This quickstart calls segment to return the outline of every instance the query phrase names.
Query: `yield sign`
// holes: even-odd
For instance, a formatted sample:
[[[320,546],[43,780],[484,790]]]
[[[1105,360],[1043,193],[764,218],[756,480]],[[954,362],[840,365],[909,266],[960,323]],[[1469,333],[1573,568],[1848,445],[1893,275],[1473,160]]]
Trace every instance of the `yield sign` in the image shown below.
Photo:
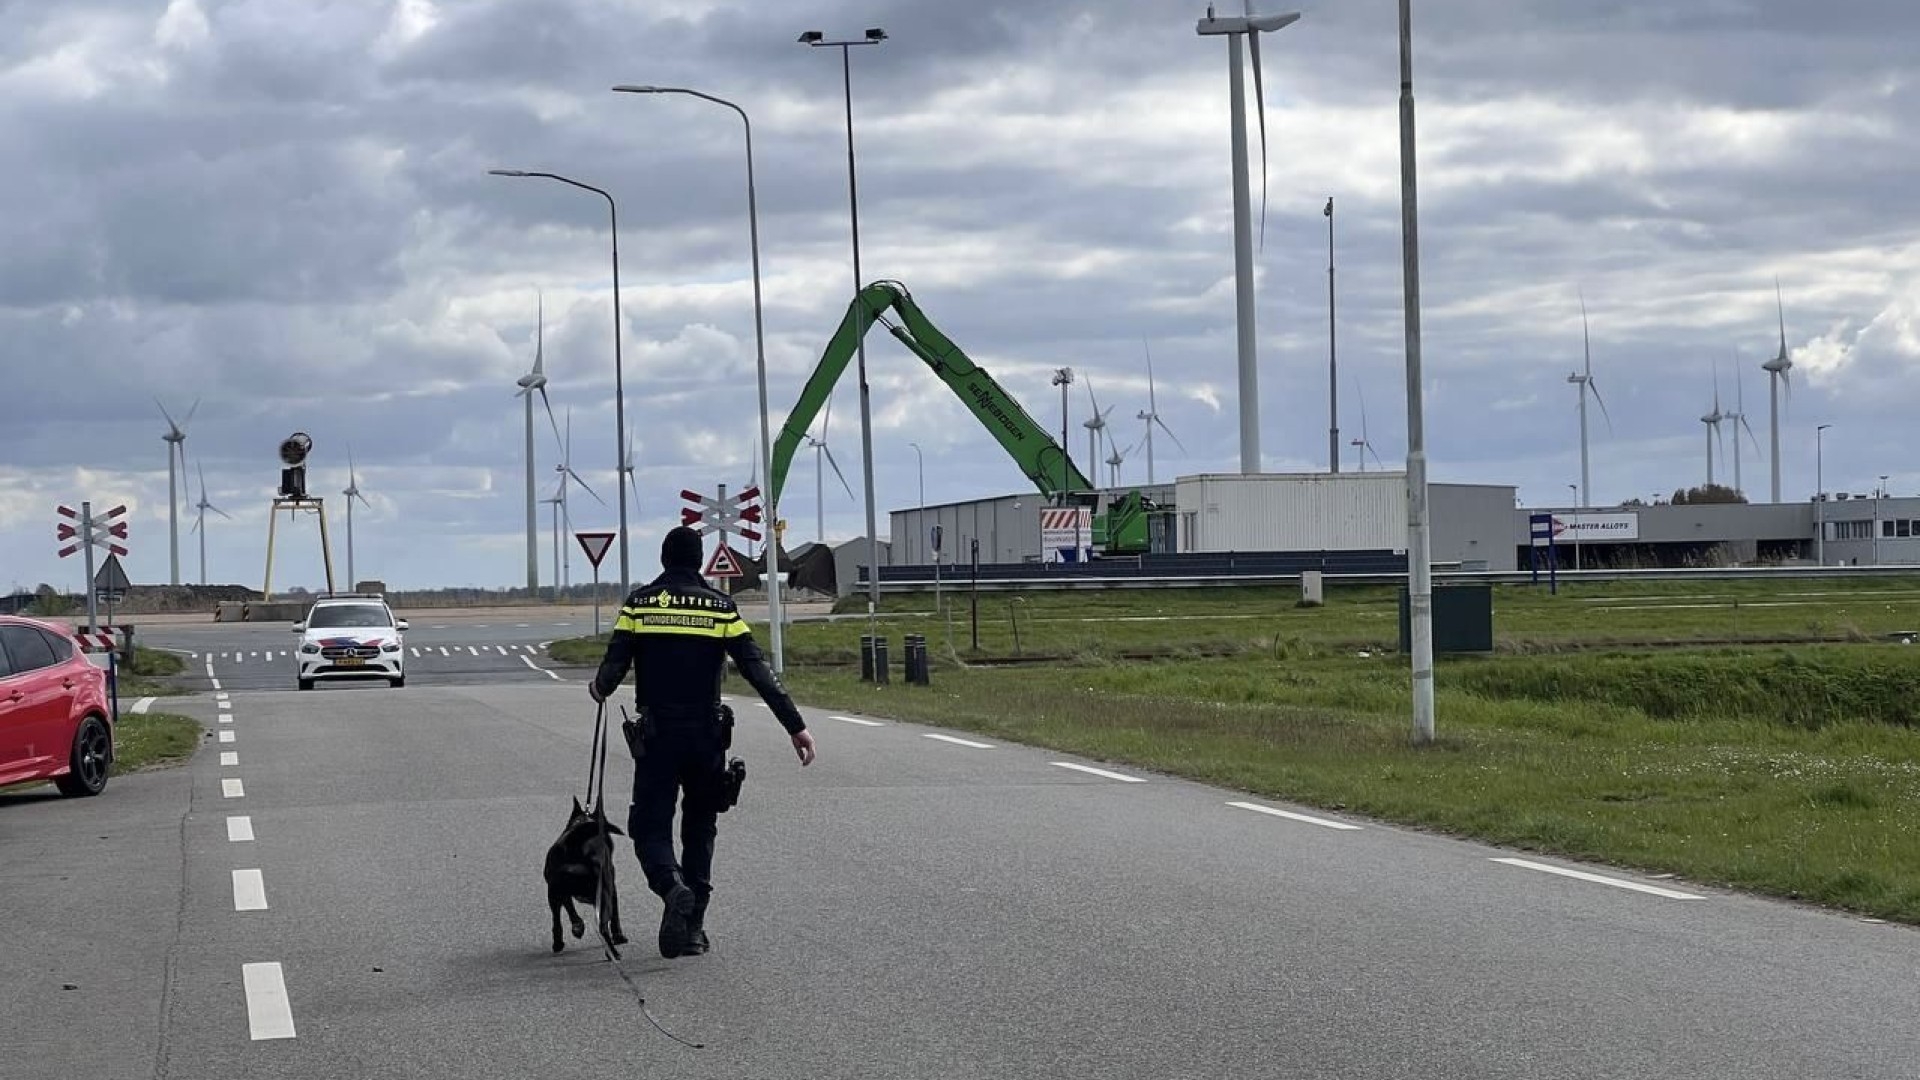
[[[615,532],[576,532],[575,536],[594,568],[598,568],[615,538]]]
[[[703,575],[710,578],[738,578],[744,575],[737,558],[730,548],[723,543],[717,547],[707,563]]]

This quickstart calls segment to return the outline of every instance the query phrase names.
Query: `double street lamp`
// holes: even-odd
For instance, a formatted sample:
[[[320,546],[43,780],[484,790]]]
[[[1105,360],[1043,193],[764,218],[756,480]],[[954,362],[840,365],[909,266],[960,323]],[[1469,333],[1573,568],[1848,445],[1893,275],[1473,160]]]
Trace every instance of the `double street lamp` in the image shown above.
[[[542,178],[560,182],[601,196],[609,207],[612,255],[616,405],[616,476],[624,472],[631,466],[626,460],[622,348],[622,328],[620,301],[617,210],[613,197],[601,188],[549,172],[495,169],[489,171],[490,175],[518,178]],[[631,588],[629,553],[627,484],[618,483],[618,504],[619,519],[618,532],[622,602]]]
[[[860,263],[857,185],[854,152],[849,50],[852,46],[877,45],[888,38],[883,28],[866,29],[863,38],[829,41],[821,31],[809,30],[798,36],[798,43],[814,48],[839,48],[842,53],[853,258],[854,295],[857,301],[863,287]],[[879,567],[869,386],[863,335],[857,343],[857,363],[865,493],[865,514],[868,539],[870,633],[876,618],[879,596]]]
[[[694,97],[733,110],[744,123],[747,170],[747,185],[759,403],[761,469],[768,482],[768,525],[773,535],[765,578],[767,585],[773,667],[776,673],[783,673],[783,616],[779,572],[781,540],[780,516],[776,495],[772,490],[772,447],[769,435],[769,412],[756,196],[750,119],[745,111],[734,102],[690,88],[639,85],[620,85],[612,88],[614,92],[649,94],[676,94]]]

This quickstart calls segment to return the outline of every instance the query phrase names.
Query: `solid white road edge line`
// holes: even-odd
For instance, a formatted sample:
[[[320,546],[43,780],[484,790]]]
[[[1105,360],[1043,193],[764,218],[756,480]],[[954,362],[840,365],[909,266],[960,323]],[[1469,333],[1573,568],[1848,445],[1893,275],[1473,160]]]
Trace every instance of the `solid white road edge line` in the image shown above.
[[[243,976],[251,1039],[259,1040],[294,1038],[296,1034],[281,963],[244,963]]]
[[[266,910],[268,906],[265,896],[263,879],[261,870],[253,868],[232,870],[232,880],[234,907],[236,911]]]
[[[220,753],[220,765],[223,767],[233,767],[238,765],[237,752],[233,751],[225,751]]]
[[[229,744],[235,742],[235,733],[231,730],[220,730],[218,733],[218,742]]]
[[[859,718],[841,715],[830,715],[829,719],[853,724],[863,726],[885,726],[883,722]]]
[[[250,842],[255,839],[250,816],[242,815],[233,815],[226,818],[228,838],[230,842]]]
[[[923,733],[922,737],[973,748],[986,749],[993,748],[992,744],[988,744],[936,733]]]
[[[1115,780],[1132,783],[1138,783],[1147,782],[1145,778],[1126,775],[1076,763],[1056,761],[1051,763],[1056,766]]]
[[[228,777],[222,779],[222,790],[224,798],[244,798],[244,790],[241,778]]]
[[[1692,894],[1571,869],[1558,867],[1517,858],[1501,857],[1490,861],[1518,867],[1644,893],[1677,900],[1704,900],[1703,896]]]
[[[133,704],[130,712],[136,715],[146,714],[154,703],[156,699],[152,697],[142,697]]]
[[[1363,826],[1320,818],[1247,802],[1234,801],[1226,804],[1241,809],[1344,831],[1360,831]]]

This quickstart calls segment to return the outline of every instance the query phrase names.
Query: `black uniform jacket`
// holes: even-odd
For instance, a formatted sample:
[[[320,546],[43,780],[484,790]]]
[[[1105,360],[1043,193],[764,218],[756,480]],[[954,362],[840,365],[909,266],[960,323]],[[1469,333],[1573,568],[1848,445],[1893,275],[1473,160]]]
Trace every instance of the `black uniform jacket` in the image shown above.
[[[694,571],[675,569],[632,591],[623,605],[594,683],[603,696],[610,696],[623,681],[630,666],[636,671],[637,704],[663,720],[712,714],[718,701],[724,662],[728,656],[790,734],[805,730],[805,721],[766,660],[730,597],[712,588]]]

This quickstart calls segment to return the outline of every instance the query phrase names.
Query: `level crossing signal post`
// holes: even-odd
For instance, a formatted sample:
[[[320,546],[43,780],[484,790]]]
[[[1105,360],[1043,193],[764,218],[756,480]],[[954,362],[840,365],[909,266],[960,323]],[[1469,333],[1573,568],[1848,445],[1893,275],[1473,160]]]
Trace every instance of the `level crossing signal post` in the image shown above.
[[[710,579],[731,581],[745,575],[737,556],[728,545],[727,537],[734,533],[751,542],[762,541],[763,507],[756,501],[761,493],[757,486],[750,486],[733,495],[727,493],[726,485],[721,484],[712,497],[684,488],[680,496],[692,506],[682,507],[682,525],[695,529],[702,536],[716,532],[720,534],[720,543],[706,563],[702,574]],[[772,664],[775,674],[784,674],[784,630],[779,572],[780,546],[777,541],[768,547],[766,571],[764,577],[768,599]]]
[[[56,539],[66,543],[57,552],[62,559],[83,552],[87,587],[88,627],[79,637],[86,651],[104,650],[108,655],[107,668],[113,714],[118,718],[117,667],[111,630],[102,630],[98,609],[100,590],[96,586],[94,551],[95,547],[107,550],[110,558],[125,557],[129,552],[123,543],[129,536],[126,505],[117,505],[96,519],[92,513],[90,501],[83,501],[78,511],[67,505],[57,505]]]

